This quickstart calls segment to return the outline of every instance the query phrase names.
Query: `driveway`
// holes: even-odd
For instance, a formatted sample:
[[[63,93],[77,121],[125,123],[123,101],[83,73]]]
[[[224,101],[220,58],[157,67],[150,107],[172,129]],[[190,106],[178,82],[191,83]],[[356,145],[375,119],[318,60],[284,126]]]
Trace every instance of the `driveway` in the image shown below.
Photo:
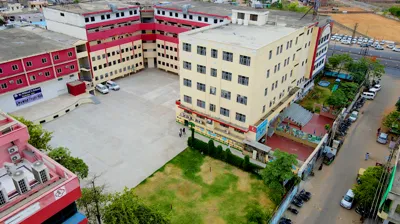
[[[121,91],[112,91],[106,95],[97,95],[101,103],[97,105],[85,105],[58,119],[43,125],[47,129],[55,132],[51,143],[54,147],[61,146],[68,147],[74,156],[80,157],[89,165],[90,175],[101,175],[99,182],[106,183],[109,191],[121,191],[125,186],[134,187],[182,151],[186,146],[185,138],[179,138],[178,134],[180,126],[175,121],[175,101],[179,96],[179,76],[154,69],[147,69],[136,74],[116,81],[121,87]]]
[[[305,183],[304,188],[308,191],[312,192],[313,198],[300,209],[300,213],[295,217],[289,215],[295,223],[320,223],[329,224],[338,223],[342,224],[351,223],[360,223],[359,218],[361,217],[353,210],[346,210],[340,206],[340,200],[348,189],[353,187],[356,182],[356,178],[359,168],[366,168],[370,166],[374,166],[376,161],[383,162],[389,154],[388,145],[381,145],[376,142],[376,132],[379,127],[384,113],[390,111],[390,108],[394,108],[394,105],[400,95],[400,88],[398,88],[400,81],[400,74],[394,69],[387,69],[387,74],[382,79],[382,83],[383,89],[378,94],[375,100],[368,102],[362,109],[364,112],[354,124],[350,128],[346,139],[335,161],[329,166],[325,166],[321,171],[315,170],[315,177],[311,178]],[[364,161],[365,152],[369,152],[371,156],[369,161]]]

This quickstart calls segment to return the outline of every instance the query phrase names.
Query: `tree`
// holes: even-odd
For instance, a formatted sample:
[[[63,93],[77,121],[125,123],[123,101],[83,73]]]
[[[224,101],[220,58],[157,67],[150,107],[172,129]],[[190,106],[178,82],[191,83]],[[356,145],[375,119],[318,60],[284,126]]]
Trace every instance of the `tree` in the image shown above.
[[[385,72],[384,67],[385,66],[380,63],[380,61],[372,58],[366,57],[364,57],[355,62],[352,62],[350,66],[350,73],[353,77],[355,82],[360,83],[362,83],[362,81],[366,80],[368,85],[370,84],[371,78],[374,79],[380,79]]]
[[[355,195],[355,200],[359,203],[368,208],[371,206],[375,196],[376,191],[378,187],[382,173],[384,170],[382,166],[377,166],[373,167],[370,167],[366,169],[366,170],[360,178],[361,183],[360,184],[355,186],[353,190]]]
[[[268,210],[263,209],[258,202],[254,201],[252,202],[250,202],[249,205],[247,205],[245,209],[246,213],[245,218],[246,216],[247,222],[249,224],[267,224],[269,220],[272,216],[272,214],[271,210],[267,209]]]
[[[134,193],[133,189],[128,189],[126,187],[122,193],[118,192],[110,196],[110,200],[104,208],[103,213],[103,221],[107,224],[117,224],[121,223],[128,224],[163,224],[170,223],[169,218],[164,214],[153,208],[147,206],[143,204],[140,200]]]
[[[90,223],[96,223],[97,218],[96,220],[97,215],[98,215],[102,216],[103,210],[103,208],[108,201],[109,197],[109,195],[105,193],[105,185],[100,185],[102,186],[89,187],[85,188],[81,188],[82,194],[81,198],[78,199],[77,204],[80,210],[84,212]],[[97,201],[99,208],[100,214],[97,213],[96,202]]]
[[[333,70],[338,72],[336,73],[339,74],[343,69],[347,69],[351,64],[353,61],[349,54],[338,54],[331,56],[328,60],[328,67]]]
[[[215,157],[216,157],[216,150],[213,140],[210,139],[208,143],[208,152],[210,156]]]
[[[35,124],[31,121],[27,120],[22,117],[13,117],[17,120],[27,126],[30,137],[30,138],[28,142],[33,146],[38,149],[39,149],[46,151],[52,150],[49,144],[50,140],[51,142],[53,132],[50,132],[44,129],[43,128],[40,124]]]
[[[345,83],[340,84],[340,88],[346,96],[348,100],[353,100],[358,90],[359,86],[357,83],[349,82]]]
[[[326,101],[327,104],[336,107],[341,107],[346,105],[348,101],[348,99],[345,94],[341,89],[338,89],[330,95]]]
[[[69,170],[74,173],[81,179],[87,178],[89,169],[87,165],[82,159],[75,157],[71,156],[70,153],[69,149],[64,147],[59,147],[54,149],[47,155],[62,165]]]
[[[267,163],[265,168],[261,172],[261,176],[264,182],[271,190],[270,195],[271,199],[276,203],[274,204],[279,204],[285,192],[284,182],[292,179],[295,175],[292,169],[293,165],[297,165],[298,161],[297,160],[297,155],[291,154],[278,150],[275,150],[273,155],[275,159],[271,162]]]
[[[396,102],[395,107],[396,105],[396,109],[399,113],[400,111],[400,99]]]
[[[394,111],[389,114],[383,119],[383,125],[391,129],[394,128],[400,128],[400,112],[398,111]]]
[[[250,170],[250,159],[249,155],[246,155],[244,158],[244,160],[242,166],[243,170],[247,171]]]

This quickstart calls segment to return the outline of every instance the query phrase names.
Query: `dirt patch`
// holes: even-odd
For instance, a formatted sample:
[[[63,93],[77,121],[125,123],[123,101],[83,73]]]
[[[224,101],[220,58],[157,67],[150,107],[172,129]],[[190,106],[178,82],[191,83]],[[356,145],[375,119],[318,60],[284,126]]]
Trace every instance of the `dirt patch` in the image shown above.
[[[204,218],[204,223],[213,223],[222,224],[226,223],[224,219],[221,218],[219,213],[218,204],[221,202],[217,200],[209,200],[205,206],[204,208],[206,215]]]
[[[270,208],[272,204],[273,204],[269,198],[268,199],[267,193],[263,194],[260,194],[258,198],[257,197],[257,201],[261,204],[260,205],[264,207]]]
[[[251,185],[252,179],[251,179],[249,174],[243,171],[236,168],[232,170],[232,172],[233,174],[239,177],[237,185],[237,188],[239,191],[248,192],[251,190]]]
[[[361,14],[329,14],[332,18],[334,20],[350,28],[354,27],[357,22],[358,24],[357,31],[363,34],[374,38],[379,40],[383,40],[382,39],[391,41],[400,42],[400,37],[398,34],[398,30],[400,30],[400,22],[385,18],[385,17],[369,13]]]
[[[222,174],[227,173],[224,167],[225,164],[220,162],[220,161],[213,159],[209,157],[206,157],[202,166],[201,165],[201,170],[199,174],[202,178],[204,183],[210,185],[214,182],[215,178],[221,175]]]
[[[146,182],[155,183],[164,182],[172,178],[179,178],[181,175],[181,169],[180,169],[175,166],[171,164],[167,164],[163,172],[156,172],[152,177],[147,179]],[[146,187],[142,186],[138,186],[135,190],[138,194],[142,195],[146,195],[147,193],[145,192],[153,192],[157,190],[159,186],[158,184],[146,184]]]
[[[186,180],[184,180],[176,184],[172,184],[168,186],[168,189],[173,191],[176,192],[176,195],[183,200],[190,200],[190,201],[199,199],[201,196],[201,187],[198,185]]]

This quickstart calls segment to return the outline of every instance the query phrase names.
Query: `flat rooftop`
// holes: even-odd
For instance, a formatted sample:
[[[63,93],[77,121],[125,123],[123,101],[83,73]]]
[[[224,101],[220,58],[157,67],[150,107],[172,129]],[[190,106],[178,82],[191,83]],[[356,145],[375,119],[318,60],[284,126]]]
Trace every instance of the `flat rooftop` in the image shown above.
[[[253,49],[258,49],[280,39],[285,36],[296,31],[297,29],[291,27],[287,27],[268,25],[259,26],[255,25],[248,25],[248,26],[234,24],[224,25],[215,28],[211,28],[203,31],[194,32],[186,35],[191,37],[203,40],[225,44],[233,45]],[[253,35],[256,33],[258,35]]]
[[[8,29],[0,30],[0,62],[9,60],[28,56],[46,52],[51,51],[64,49],[70,47],[79,40],[79,39],[62,34],[54,32],[44,29],[32,26],[27,26],[25,27],[10,28]]]
[[[56,9],[62,11],[79,14],[102,11],[105,10],[110,10],[109,4],[113,4],[118,8],[125,8],[135,6],[134,2],[122,1],[106,1],[100,0],[102,1],[91,1],[76,3],[69,4],[57,5],[48,6],[48,8]]]

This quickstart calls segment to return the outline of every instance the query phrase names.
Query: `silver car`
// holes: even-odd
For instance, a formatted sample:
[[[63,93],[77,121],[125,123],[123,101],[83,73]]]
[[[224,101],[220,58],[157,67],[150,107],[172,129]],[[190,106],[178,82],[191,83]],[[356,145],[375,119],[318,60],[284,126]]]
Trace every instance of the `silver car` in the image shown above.
[[[388,140],[388,134],[381,132],[378,137],[377,140],[377,142],[382,144],[386,144]]]

